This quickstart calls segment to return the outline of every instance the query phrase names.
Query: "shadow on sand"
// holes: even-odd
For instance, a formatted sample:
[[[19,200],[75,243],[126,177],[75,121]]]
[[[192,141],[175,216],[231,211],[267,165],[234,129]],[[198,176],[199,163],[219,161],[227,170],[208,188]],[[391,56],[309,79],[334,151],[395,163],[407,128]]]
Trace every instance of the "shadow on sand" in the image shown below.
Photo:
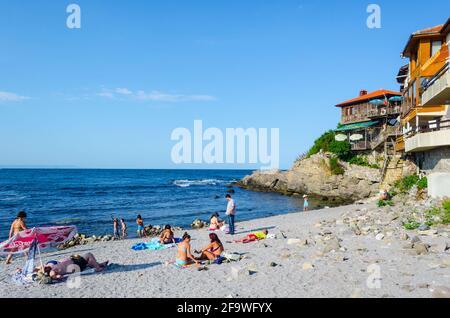
[[[91,270],[88,272],[81,275],[83,276],[100,275],[104,275],[114,273],[119,273],[135,271],[142,270],[150,268],[161,265],[163,264],[160,262],[152,262],[154,263],[140,264],[122,265],[113,263],[109,265],[107,269],[101,272],[96,272]]]

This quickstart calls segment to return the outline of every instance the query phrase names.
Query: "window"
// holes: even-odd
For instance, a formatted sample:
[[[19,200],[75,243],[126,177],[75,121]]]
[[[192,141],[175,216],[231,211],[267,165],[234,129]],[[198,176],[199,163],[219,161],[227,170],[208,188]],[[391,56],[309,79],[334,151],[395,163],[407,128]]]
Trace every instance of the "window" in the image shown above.
[[[431,57],[432,57],[437,53],[438,53],[441,48],[442,44],[442,41],[438,40],[440,41],[431,41]]]

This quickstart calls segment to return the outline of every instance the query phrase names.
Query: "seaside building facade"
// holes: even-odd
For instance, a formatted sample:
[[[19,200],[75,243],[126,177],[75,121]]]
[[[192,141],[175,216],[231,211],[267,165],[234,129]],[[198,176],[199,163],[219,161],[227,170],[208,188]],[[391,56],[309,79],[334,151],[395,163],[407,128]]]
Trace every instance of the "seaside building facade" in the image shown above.
[[[376,151],[387,155],[390,150],[395,151],[395,143],[397,136],[400,132],[399,117],[401,113],[401,108],[402,94],[398,92],[382,89],[370,93],[365,90],[361,90],[359,96],[336,105],[336,107],[341,108],[341,117],[340,124],[336,131],[340,140],[349,140],[353,151],[360,152],[371,152]]]
[[[409,59],[409,64],[402,67],[399,72],[397,79],[401,86],[403,98],[401,109],[401,118],[402,134],[397,138],[395,148],[399,152],[405,152],[405,156],[416,164],[418,172],[428,176],[430,195],[434,197],[450,196],[450,82],[449,59],[450,31],[450,18],[445,24],[418,31],[411,35],[401,56]]]

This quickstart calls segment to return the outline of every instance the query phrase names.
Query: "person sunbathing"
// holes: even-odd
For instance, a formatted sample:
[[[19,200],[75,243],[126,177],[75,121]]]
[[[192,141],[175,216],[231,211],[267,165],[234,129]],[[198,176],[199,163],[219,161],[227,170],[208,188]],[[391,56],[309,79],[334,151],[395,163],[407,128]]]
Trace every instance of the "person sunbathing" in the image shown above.
[[[219,220],[219,214],[217,213],[215,213],[211,216],[209,230],[211,231],[215,231],[219,230],[223,227],[224,223],[224,222]]]
[[[190,252],[191,247],[190,244],[191,239],[190,235],[186,232],[183,236],[182,238],[182,242],[178,244],[178,252],[177,252],[175,264],[178,266],[183,267],[191,264],[194,263],[199,266],[199,263]]]
[[[210,239],[210,244],[200,251],[201,252],[196,251],[197,254],[202,254],[196,259],[199,261],[207,260],[212,261],[214,261],[219,258],[224,251],[224,247],[222,243],[215,232],[208,235]]]
[[[88,253],[82,256],[74,255],[68,258],[65,258],[60,261],[52,261],[48,263],[44,266],[44,271],[51,279],[55,280],[59,280],[63,279],[65,275],[70,274],[77,272],[82,272],[89,268],[93,268],[96,272],[100,272],[104,270],[108,265],[108,261],[102,263],[98,263],[96,259],[92,253]]]
[[[240,240],[235,241],[235,243],[249,243],[266,239],[269,232],[266,228],[265,230],[264,230],[260,232],[256,232],[249,234],[244,238]]]
[[[170,225],[166,225],[164,230],[161,234],[160,239],[160,243],[165,245],[166,244],[172,244],[176,243],[175,236],[174,238],[174,234]]]

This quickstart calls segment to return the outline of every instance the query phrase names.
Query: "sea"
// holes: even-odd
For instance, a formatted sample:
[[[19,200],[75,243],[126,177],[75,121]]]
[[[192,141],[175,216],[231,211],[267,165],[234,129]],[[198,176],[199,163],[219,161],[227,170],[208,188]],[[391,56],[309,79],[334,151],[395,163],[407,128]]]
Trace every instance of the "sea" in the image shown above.
[[[0,241],[7,240],[11,223],[19,211],[24,210],[28,215],[26,222],[28,227],[67,225],[75,225],[80,233],[91,235],[104,235],[113,233],[112,217],[124,218],[128,226],[129,237],[136,237],[136,228],[135,219],[138,214],[142,215],[146,225],[164,225],[169,224],[186,228],[197,218],[208,221],[212,213],[217,212],[224,218],[226,204],[225,195],[231,184],[253,172],[245,170],[99,170],[61,169],[0,169]],[[303,207],[303,199],[298,197],[290,197],[279,194],[256,192],[233,187],[235,191],[233,195],[237,205],[237,221],[242,221],[302,211]],[[315,202],[310,202],[313,208]]]

